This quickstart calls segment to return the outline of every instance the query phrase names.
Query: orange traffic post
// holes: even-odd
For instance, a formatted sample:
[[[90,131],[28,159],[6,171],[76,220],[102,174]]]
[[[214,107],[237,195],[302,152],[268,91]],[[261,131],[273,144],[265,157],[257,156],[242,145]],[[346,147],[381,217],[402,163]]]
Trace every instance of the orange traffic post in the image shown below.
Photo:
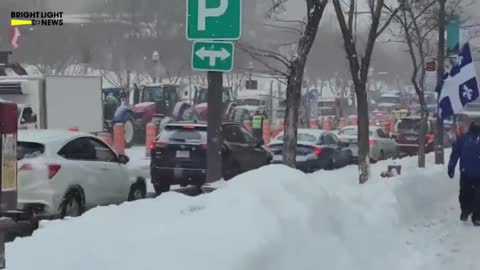
[[[263,120],[263,128],[262,130],[264,143],[266,144],[270,143],[271,138],[270,127],[270,123],[268,119],[264,119],[266,120]]]
[[[390,119],[390,132],[396,132],[395,127],[396,129],[396,119],[393,115]]]
[[[339,129],[341,129],[345,127],[346,125],[346,121],[344,117],[341,117],[339,121],[338,128]]]
[[[388,116],[384,115],[382,118],[382,128],[383,128],[385,132],[389,133],[390,131],[390,123],[391,123],[389,119],[388,120]]]
[[[358,120],[357,116],[353,115],[350,119],[351,119],[351,125],[358,125]]]
[[[323,130],[325,130],[330,131],[331,129],[331,122],[329,118],[325,117],[323,120]]]
[[[310,120],[310,127],[314,129],[318,129],[318,125],[316,121],[314,120]]]
[[[97,134],[97,137],[107,144],[107,145],[112,146],[113,146],[113,142],[111,134],[107,132],[101,132]]]
[[[119,154],[125,154],[125,131],[123,123],[116,123],[114,126],[114,147],[115,151]]]
[[[151,153],[152,146],[155,142],[156,137],[157,133],[156,126],[154,123],[148,123],[146,126],[146,138],[145,143],[146,153],[146,157],[150,157]]]
[[[278,127],[272,132],[272,138],[274,138],[278,136],[284,129],[284,120],[281,120],[279,123]]]

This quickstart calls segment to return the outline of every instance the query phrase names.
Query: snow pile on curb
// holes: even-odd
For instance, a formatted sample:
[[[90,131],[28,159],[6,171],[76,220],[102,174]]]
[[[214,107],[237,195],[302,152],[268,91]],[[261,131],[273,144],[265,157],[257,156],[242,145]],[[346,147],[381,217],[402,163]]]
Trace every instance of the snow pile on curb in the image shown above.
[[[309,175],[279,165],[267,167],[241,175],[215,192],[199,197],[188,197],[175,193],[169,193],[156,198],[121,205],[96,208],[79,218],[45,223],[31,238],[19,239],[7,246],[7,270],[47,269],[52,270],[130,270],[187,269],[209,270],[244,269],[253,270],[332,269],[343,270],[426,269],[435,261],[434,251],[421,249],[410,244],[416,236],[411,230],[417,224],[421,224],[435,216],[437,209],[442,209],[446,201],[456,195],[457,183],[446,179],[445,167],[429,165],[427,170],[416,169],[416,158],[399,160],[404,175],[386,180],[379,177],[380,173],[390,162],[380,162],[372,166],[371,182],[361,186],[357,184],[358,167],[352,166],[336,171],[323,171]],[[427,162],[432,165],[431,155]]]

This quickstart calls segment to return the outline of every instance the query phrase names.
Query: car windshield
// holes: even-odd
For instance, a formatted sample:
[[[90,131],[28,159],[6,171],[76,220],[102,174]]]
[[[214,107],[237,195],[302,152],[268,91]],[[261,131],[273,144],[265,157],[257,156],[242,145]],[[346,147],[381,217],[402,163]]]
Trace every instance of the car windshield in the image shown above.
[[[157,87],[145,87],[143,91],[143,102],[155,102],[156,100],[163,99],[164,97],[164,91],[163,87],[159,87],[161,86]]]
[[[261,101],[258,99],[242,99],[238,101],[238,105],[241,106],[259,106],[261,105]]]
[[[187,125],[183,126],[168,126],[159,133],[158,140],[160,141],[176,143],[192,143],[197,144],[206,143],[207,135],[207,131],[206,127],[198,126],[192,126]]]
[[[200,88],[198,92],[197,102],[198,104],[203,103],[207,103],[208,93],[208,89],[204,88]],[[224,103],[228,102],[232,100],[232,98],[230,94],[229,88],[224,87],[223,90],[222,96],[222,100]]]
[[[398,126],[398,130],[419,130],[420,128],[420,120],[418,119],[403,119],[399,122]]]
[[[395,96],[382,96],[378,99],[377,103],[388,103],[399,104],[401,103],[400,98],[401,97]]]
[[[339,135],[352,136],[357,136],[358,132],[358,129],[356,128],[348,128],[341,130],[339,133]],[[373,131],[371,130],[369,130],[369,135],[371,136],[373,135]]]
[[[25,142],[19,141],[17,145],[17,160],[28,159],[37,157],[41,155],[45,152],[45,147],[43,144],[30,142]]]
[[[303,142],[314,143],[318,141],[317,137],[313,136],[315,135],[304,133],[298,133],[297,143],[298,142]],[[278,140],[283,141],[284,137],[283,133],[282,135],[278,136],[276,140]]]
[[[335,107],[335,102],[333,101],[319,101],[317,104],[318,107]]]

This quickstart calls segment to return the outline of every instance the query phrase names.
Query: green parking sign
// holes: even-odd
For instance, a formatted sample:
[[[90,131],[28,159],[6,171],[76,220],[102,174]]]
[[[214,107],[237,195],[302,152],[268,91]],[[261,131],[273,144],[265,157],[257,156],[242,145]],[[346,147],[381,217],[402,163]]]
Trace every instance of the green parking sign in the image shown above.
[[[192,55],[192,69],[199,71],[209,71],[230,72],[233,67],[234,47],[233,43],[229,42],[196,42],[193,44]]]
[[[188,40],[239,40],[241,33],[242,0],[187,0],[187,14],[186,31]]]

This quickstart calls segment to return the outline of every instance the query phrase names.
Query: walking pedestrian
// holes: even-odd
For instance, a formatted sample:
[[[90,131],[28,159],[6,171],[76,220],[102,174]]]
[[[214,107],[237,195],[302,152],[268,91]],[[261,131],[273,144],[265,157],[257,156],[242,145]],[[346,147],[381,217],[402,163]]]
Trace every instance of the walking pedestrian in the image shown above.
[[[480,226],[480,123],[476,122],[472,122],[467,133],[464,134],[459,137],[453,146],[448,167],[448,176],[453,179],[457,162],[460,160],[460,182],[459,199],[461,211],[460,220],[467,221],[470,215],[472,222],[475,226]]]

